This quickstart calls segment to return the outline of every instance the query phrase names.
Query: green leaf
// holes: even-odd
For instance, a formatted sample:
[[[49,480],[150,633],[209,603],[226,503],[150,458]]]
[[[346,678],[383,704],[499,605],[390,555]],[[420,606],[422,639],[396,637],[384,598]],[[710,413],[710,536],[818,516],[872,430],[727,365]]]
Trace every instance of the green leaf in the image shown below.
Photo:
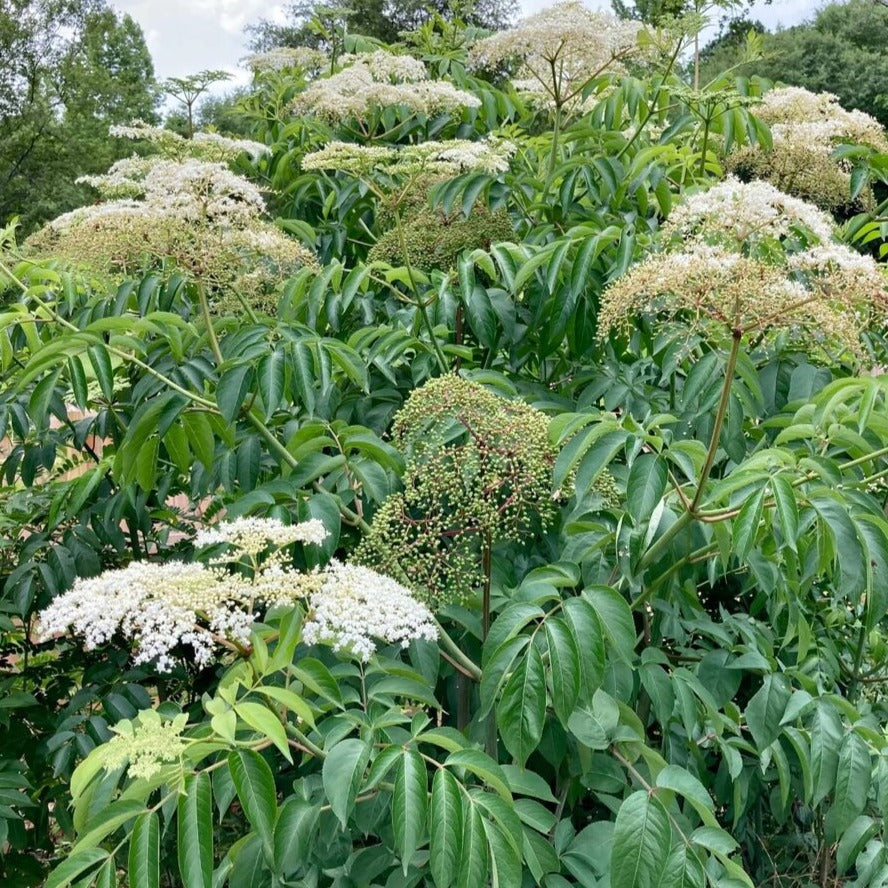
[[[836,862],[838,874],[842,875],[849,870],[866,844],[879,830],[880,824],[871,817],[860,815],[847,828],[839,842],[836,854]]]
[[[811,804],[816,806],[832,791],[835,783],[839,751],[843,735],[842,722],[836,710],[829,703],[821,702],[814,709],[809,731],[811,747],[811,772],[814,789]]]
[[[793,551],[797,551],[797,543],[799,520],[798,508],[795,491],[792,485],[784,475],[774,475],[771,480],[771,486],[775,499],[775,510],[777,518],[785,544]]]
[[[594,586],[583,591],[583,596],[592,606],[596,612],[605,635],[619,658],[631,666],[635,656],[636,632],[632,613],[627,602],[619,592],[608,586]]]
[[[585,702],[591,703],[594,694],[603,684],[605,669],[605,657],[604,636],[600,620],[594,607],[582,597],[567,598],[562,605],[563,618],[571,628],[581,654],[579,661],[580,671],[579,698]]]
[[[477,749],[462,749],[451,754],[444,763],[446,767],[459,767],[464,768],[477,776],[507,801],[511,801],[511,794],[505,774],[497,763],[489,756]]]
[[[642,453],[633,461],[626,484],[626,494],[627,508],[636,525],[648,521],[664,493],[667,481],[667,473],[666,462],[659,455],[651,453]]]
[[[234,707],[235,712],[243,721],[260,734],[271,740],[274,744],[288,760],[292,762],[285,729],[280,720],[273,712],[263,705],[247,701],[239,701]]]
[[[549,618],[545,624],[545,633],[549,658],[549,673],[551,680],[553,709],[558,717],[564,725],[577,705],[580,688],[580,655],[578,642],[569,624],[560,618]]]
[[[504,745],[519,765],[523,766],[529,756],[538,745],[542,736],[546,711],[546,693],[545,672],[541,656],[537,648],[531,644],[526,655],[518,660],[511,675],[505,684],[500,702],[497,708],[497,719]]]
[[[108,351],[104,346],[94,345],[86,350],[103,395],[107,401],[112,401],[114,393],[113,370]]]
[[[52,871],[44,884],[44,888],[64,888],[98,863],[106,861],[110,856],[105,849],[91,848],[79,853],[75,852],[61,863]]]
[[[324,789],[332,810],[345,829],[356,799],[370,756],[370,746],[358,738],[349,738],[339,742],[330,750],[323,763],[322,774]]]
[[[277,811],[276,789],[272,772],[265,760],[258,752],[248,749],[238,749],[229,754],[228,764],[237,794],[249,822],[262,841],[268,860],[273,858],[274,833]]]
[[[427,775],[425,766],[420,755],[415,750],[404,750],[396,767],[392,800],[392,824],[397,852],[401,860],[405,877],[411,861],[424,838],[428,805]]]
[[[251,382],[252,368],[248,365],[241,365],[228,370],[221,375],[216,388],[216,402],[220,412],[225,421],[230,424],[236,419],[240,412],[249,391]]]
[[[128,875],[130,888],[159,888],[160,880],[159,846],[160,832],[158,816],[155,812],[146,812],[135,821],[130,840],[128,860]]]
[[[655,888],[666,864],[672,845],[672,832],[667,813],[657,798],[640,789],[624,800],[619,809],[615,823],[612,849],[610,881],[611,888]]]
[[[186,778],[184,792],[179,796],[177,815],[177,837],[179,870],[184,888],[212,888],[213,864],[213,840],[212,795],[209,775],[205,771]]]
[[[732,529],[734,553],[740,561],[744,561],[755,541],[762,518],[764,499],[766,488],[762,487],[747,499],[733,523]]]
[[[458,888],[486,888],[488,871],[488,846],[482,817],[475,805],[467,801],[464,806],[461,857],[457,883]]]
[[[264,407],[266,420],[270,419],[273,414],[280,404],[284,389],[285,357],[283,349],[277,349],[269,354],[264,356],[259,362],[257,370],[257,385]]]
[[[457,878],[462,857],[463,827],[463,807],[459,785],[453,775],[445,769],[437,769],[433,778],[429,814],[430,841],[429,848],[429,865],[436,888],[449,888]]]
[[[716,826],[714,815],[715,806],[709,794],[699,779],[685,769],[677,765],[668,765],[658,773],[656,780],[657,787],[671,790],[679,794],[690,802],[706,825]]]
[[[850,732],[845,737],[840,747],[837,766],[833,802],[825,820],[825,831],[828,842],[836,842],[862,812],[866,804],[868,794],[872,781],[872,762],[869,749],[865,741],[856,732]]]
[[[694,853],[682,841],[672,847],[661,875],[653,884],[657,888],[704,888],[706,881],[705,872],[702,865]]]
[[[746,709],[746,720],[759,752],[763,751],[775,741],[781,730],[781,721],[792,693],[784,675],[766,675],[762,686],[749,702]]]
[[[308,864],[315,837],[315,831],[320,814],[320,806],[291,795],[282,805],[274,831],[274,871],[287,876]]]
[[[703,826],[692,832],[691,838],[692,842],[713,852],[726,855],[732,853],[738,846],[737,841],[726,831],[718,827]]]

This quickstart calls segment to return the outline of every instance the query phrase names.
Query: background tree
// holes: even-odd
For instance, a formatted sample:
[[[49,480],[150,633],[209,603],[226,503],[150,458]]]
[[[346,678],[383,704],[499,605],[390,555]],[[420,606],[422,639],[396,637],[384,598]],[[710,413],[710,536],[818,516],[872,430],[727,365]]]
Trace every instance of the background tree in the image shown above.
[[[0,222],[18,214],[26,232],[51,217],[87,201],[88,191],[73,181],[80,176],[100,171],[128,151],[119,140],[108,139],[108,126],[138,118],[155,121],[157,100],[152,61],[140,27],[131,17],[117,15],[101,0],[15,0],[0,7]]]
[[[800,86],[815,92],[827,91],[836,95],[843,106],[868,112],[884,124],[888,122],[888,74],[884,62],[884,49],[888,44],[888,7],[866,0],[851,0],[847,3],[833,3],[822,8],[810,22],[765,35],[763,45],[765,56],[760,60],[743,66],[739,72],[750,75],[755,74],[789,85]],[[704,82],[722,70],[742,60],[745,36],[749,23],[734,25],[706,48],[702,57],[701,76]]]
[[[264,19],[247,28],[251,48],[258,52],[281,46],[302,46],[327,47],[336,28],[349,29],[352,22],[361,35],[390,43],[398,40],[399,34],[416,29],[428,21],[436,13],[448,20],[459,18],[467,24],[493,30],[503,29],[514,19],[518,8],[517,0],[478,0],[472,4],[460,0],[347,0],[334,6],[302,1],[286,5],[286,23],[280,24]]]

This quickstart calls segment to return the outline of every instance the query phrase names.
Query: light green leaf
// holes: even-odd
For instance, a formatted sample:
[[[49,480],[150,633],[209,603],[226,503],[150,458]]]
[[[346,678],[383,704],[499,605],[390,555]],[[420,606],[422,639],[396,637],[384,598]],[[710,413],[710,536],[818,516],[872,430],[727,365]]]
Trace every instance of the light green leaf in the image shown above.
[[[322,765],[322,774],[324,789],[332,810],[344,828],[352,811],[370,756],[370,746],[358,738],[349,738],[337,743],[329,752]]]
[[[463,836],[463,807],[460,790],[456,780],[446,769],[437,769],[432,782],[431,800],[429,809],[430,849],[429,865],[436,888],[449,888],[457,877],[463,854],[462,848]]]
[[[202,772],[186,778],[184,793],[179,796],[177,815],[177,834],[179,870],[184,888],[212,888],[213,864],[213,839],[212,796],[210,779],[207,773]]]
[[[158,815],[154,812],[146,812],[135,821],[130,840],[128,860],[128,875],[130,888],[160,888],[159,847],[160,833]]]
[[[545,673],[540,652],[531,644],[525,656],[518,660],[511,675],[505,684],[500,702],[497,708],[497,721],[504,744],[519,765],[523,766],[529,756],[540,742],[546,714],[546,694]]]
[[[714,816],[715,806],[709,794],[699,779],[685,769],[677,765],[668,765],[657,774],[656,783],[658,787],[674,791],[691,803],[706,825],[717,826]]]
[[[406,876],[411,860],[424,838],[428,805],[427,772],[421,756],[415,750],[404,750],[396,767],[392,800],[392,824],[397,852],[401,859],[403,871]]]
[[[239,701],[234,708],[236,713],[243,721],[257,732],[271,740],[288,761],[292,761],[285,730],[279,718],[266,707],[260,704],[247,701]]]
[[[828,841],[833,842],[841,838],[845,831],[862,812],[865,806],[872,779],[872,762],[869,749],[865,741],[856,732],[850,732],[845,737],[840,747],[837,766],[833,802],[825,821],[825,830]]]
[[[271,770],[265,760],[259,753],[249,749],[238,749],[228,755],[228,764],[237,794],[249,822],[262,841],[268,859],[272,859],[274,830],[277,816],[276,788]]]
[[[639,790],[624,800],[617,814],[612,848],[610,882],[612,888],[655,888],[666,863],[672,846],[672,832],[667,813],[659,801],[645,791]]]
[[[626,484],[627,509],[636,525],[648,521],[664,493],[667,481],[667,469],[665,460],[655,453],[642,453],[633,461]]]
[[[578,644],[570,625],[560,618],[549,618],[545,624],[545,632],[549,657],[549,673],[551,681],[552,699],[553,708],[560,721],[565,724],[576,706],[580,688],[580,654]]]

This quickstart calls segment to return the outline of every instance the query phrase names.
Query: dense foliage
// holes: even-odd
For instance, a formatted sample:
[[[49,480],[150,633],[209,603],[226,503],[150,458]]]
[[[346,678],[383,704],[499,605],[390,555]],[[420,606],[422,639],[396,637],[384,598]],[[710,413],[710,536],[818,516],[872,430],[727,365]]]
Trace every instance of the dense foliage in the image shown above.
[[[826,4],[813,15],[810,21],[763,35],[761,56],[749,61],[745,59],[745,35],[752,28],[763,30],[759,24],[738,20],[705,50],[702,68],[704,83],[727,68],[742,63],[737,71],[748,76],[753,74],[817,92],[829,92],[837,95],[846,108],[859,109],[875,117],[884,125],[888,122],[888,75],[881,60],[888,36],[888,7],[876,0],[848,0],[848,2]]]
[[[5,886],[383,886],[687,888],[888,883],[888,750],[884,688],[888,621],[888,400],[884,207],[878,203],[888,172],[883,133],[862,115],[824,132],[816,115],[834,100],[729,77],[693,90],[676,68],[693,35],[650,29],[569,3],[494,36],[440,18],[411,35],[410,52],[346,34],[334,60],[315,46],[275,48],[250,59],[256,79],[238,109],[249,139],[132,126],[114,132],[139,144],[139,154],[88,180],[95,198],[18,244],[7,228],[0,257],[0,640],[0,876]],[[811,126],[829,192],[801,191],[780,154],[780,109],[790,108],[789,128]],[[833,215],[836,181],[848,190],[841,227]]]
[[[102,0],[9,0],[0,7],[0,225],[17,216],[26,233],[57,215],[89,200],[89,190],[74,181],[80,176],[103,172],[113,161],[124,155],[124,145],[108,137],[109,125],[130,123],[133,119],[154,120],[158,96],[154,82],[153,65],[140,28],[130,16],[117,14]]]

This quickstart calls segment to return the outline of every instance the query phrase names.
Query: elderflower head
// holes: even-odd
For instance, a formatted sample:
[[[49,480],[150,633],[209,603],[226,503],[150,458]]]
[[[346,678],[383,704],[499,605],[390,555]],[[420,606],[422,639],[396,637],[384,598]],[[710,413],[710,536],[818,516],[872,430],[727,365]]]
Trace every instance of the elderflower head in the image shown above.
[[[664,237],[679,235],[684,238],[704,234],[708,236],[724,236],[740,242],[754,236],[777,238],[787,237],[794,229],[802,228],[814,235],[820,242],[828,242],[833,238],[834,222],[830,216],[813,205],[783,193],[768,182],[758,181],[743,183],[732,176],[707,190],[684,197],[673,211],[663,229]]]
[[[834,148],[841,143],[859,144],[881,151],[888,151],[888,139],[878,121],[863,112],[843,109],[834,95],[827,93],[813,93],[799,87],[785,87],[767,92],[753,113],[770,126],[772,145],[770,149],[752,145],[737,147],[728,157],[728,167],[744,176],[766,179],[778,187],[828,210],[838,210],[851,204],[851,170],[847,165],[833,157]],[[857,200],[871,204],[872,193],[866,189]]]
[[[428,80],[424,63],[409,56],[377,51],[373,53],[344,56],[341,60],[346,67],[329,77],[314,81],[294,100],[292,108],[294,114],[312,113],[334,123],[348,117],[363,118],[375,110],[401,105],[414,113],[431,115],[480,106],[480,101],[476,96],[456,88],[449,82]]]
[[[249,55],[243,60],[244,64],[257,74],[267,72],[298,68],[310,73],[319,70],[328,65],[328,57],[324,52],[307,47],[276,47],[265,52]]]
[[[250,140],[229,138],[216,133],[199,132],[189,139],[162,127],[153,126],[140,121],[136,121],[128,125],[114,125],[109,128],[109,134],[113,137],[151,143],[163,157],[179,160],[190,158],[211,162],[221,163],[234,161],[243,154],[247,154],[253,162],[271,152],[266,145]]]
[[[553,107],[572,107],[580,103],[584,89],[600,74],[624,72],[622,62],[639,51],[640,23],[621,19],[608,12],[592,10],[576,0],[566,0],[525,19],[515,27],[494,34],[474,44],[469,55],[469,64],[475,68],[492,67],[518,59],[521,63],[514,82],[515,88],[537,101],[543,101]]]
[[[149,779],[158,773],[164,764],[180,761],[189,742],[180,736],[187,724],[188,716],[182,713],[171,720],[163,720],[155,710],[143,710],[134,720],[123,720],[111,728],[115,735],[107,744],[99,748],[103,766],[109,772],[127,764],[129,776],[135,779]]]
[[[218,544],[226,544],[236,558],[241,555],[256,556],[270,548],[281,548],[297,542],[320,545],[330,536],[320,519],[313,519],[288,526],[276,518],[240,517],[233,520],[220,522],[213,526],[199,531],[195,539],[195,547],[200,548]]]
[[[211,662],[218,637],[244,644],[248,641],[253,619],[254,590],[246,579],[215,568],[173,561],[164,563],[134,562],[122,569],[110,570],[92,578],[78,578],[70,590],[57,597],[39,616],[40,634],[45,639],[71,630],[82,638],[86,649],[91,650],[119,634],[136,645],[135,663],[156,661],[157,671],[169,671],[173,665],[173,650],[180,645],[191,646],[196,664],[204,667]]]
[[[763,335],[782,330],[810,344],[833,345],[853,353],[859,351],[861,330],[871,313],[884,317],[888,314],[888,294],[883,277],[873,263],[865,276],[849,271],[838,263],[830,247],[831,261],[820,260],[820,246],[788,255],[783,262],[767,262],[694,239],[675,251],[653,254],[632,267],[604,291],[599,318],[599,336],[605,336],[612,328],[625,330],[639,313],[680,320],[692,330],[712,331],[714,325],[736,336]],[[850,266],[862,268],[867,257],[861,257]]]
[[[366,176],[375,171],[384,173],[391,177],[424,175],[450,177],[472,170],[496,174],[506,171],[509,166],[509,159],[516,150],[514,144],[506,140],[492,138],[475,142],[467,140],[430,141],[401,148],[358,145],[336,141],[328,143],[324,148],[306,155],[301,163],[304,170],[333,169],[348,173],[359,178]]]
[[[391,578],[364,567],[333,562],[321,576],[318,587],[308,595],[309,611],[302,636],[307,644],[323,643],[331,644],[334,650],[350,652],[366,662],[375,651],[377,639],[406,648],[412,640],[424,639],[434,641],[438,635],[432,613],[406,588]]]

